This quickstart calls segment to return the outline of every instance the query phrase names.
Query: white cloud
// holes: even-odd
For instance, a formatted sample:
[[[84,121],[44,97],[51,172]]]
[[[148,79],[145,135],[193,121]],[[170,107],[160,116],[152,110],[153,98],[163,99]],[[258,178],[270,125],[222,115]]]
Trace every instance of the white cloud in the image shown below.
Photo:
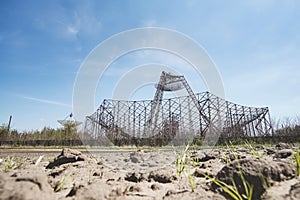
[[[19,97],[25,99],[41,103],[49,104],[54,105],[66,107],[72,107],[71,105],[55,101],[45,99],[35,98],[36,97],[23,96],[19,95]]]
[[[79,30],[79,29],[74,26],[68,26],[67,29],[69,33],[73,35],[77,35],[77,34]]]

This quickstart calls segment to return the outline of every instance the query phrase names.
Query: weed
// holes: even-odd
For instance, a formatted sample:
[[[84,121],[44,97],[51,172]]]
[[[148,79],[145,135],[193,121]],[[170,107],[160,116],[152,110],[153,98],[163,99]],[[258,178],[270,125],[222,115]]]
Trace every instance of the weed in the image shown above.
[[[203,174],[203,176],[204,176],[212,182],[223,189],[224,192],[226,193],[235,200],[242,200],[242,196],[239,193],[235,186],[233,186],[229,185],[224,182],[211,177],[206,174]]]
[[[190,166],[188,165],[196,166],[200,165],[198,164],[200,163],[191,158],[189,154],[188,153],[189,147],[189,143],[185,148],[185,149],[181,154],[176,156],[176,161],[175,163],[176,169],[178,176],[182,176],[180,175],[184,172],[187,178],[192,191],[194,191],[196,187],[196,184],[194,178],[191,174],[190,170]]]
[[[238,154],[235,150],[235,146],[233,145],[231,141],[230,140],[228,145],[226,142],[226,146],[229,151],[230,154],[234,155],[236,161],[237,159],[238,161]],[[229,159],[230,161],[230,156]]]
[[[192,159],[191,162],[193,167],[197,167],[201,165],[201,162],[200,161],[196,159]]]
[[[263,153],[260,153],[255,150],[251,144],[247,141],[245,141],[245,145],[250,151],[250,152],[252,155],[253,156],[256,158],[262,158],[263,157]]]
[[[242,172],[239,169],[239,175],[243,183],[245,194],[240,194],[236,186],[236,184],[232,177],[232,185],[227,184],[224,182],[211,177],[206,174],[203,174],[203,177],[204,176],[218,186],[222,188],[223,191],[229,195],[232,199],[237,200],[250,200],[252,199],[253,191],[253,185],[250,185],[250,183],[246,181],[244,177]]]
[[[250,200],[252,199],[253,191],[253,185],[252,185],[247,181],[246,180],[241,170],[239,170],[239,174],[242,180],[243,185],[245,190],[245,194],[242,194],[242,197],[245,199]]]
[[[189,170],[187,172],[187,178],[191,188],[191,189],[193,193],[196,188],[196,184],[194,178],[191,174]]]
[[[298,151],[294,153],[294,157],[296,162],[296,168],[297,176],[300,176],[300,155]]]
[[[236,153],[235,148],[231,141],[230,140],[228,144],[227,141],[225,144],[226,146],[224,150],[226,151],[224,152],[222,152],[221,157],[220,155],[222,161],[226,164],[226,165],[230,163],[232,159],[232,156],[234,156],[234,159],[237,160],[238,160],[239,157],[237,151]]]
[[[238,171],[239,176],[241,179],[245,192],[245,194],[240,194],[240,193],[237,188],[236,184],[232,176],[231,180],[232,184],[233,185],[230,185],[224,182],[211,177],[206,174],[203,174],[203,175],[218,186],[222,188],[223,191],[229,195],[232,199],[237,200],[250,200],[252,199],[253,191],[253,185],[250,184],[245,178],[243,174],[240,165]],[[238,156],[239,155],[235,154],[235,159],[238,160]],[[233,149],[232,146],[233,146],[231,143],[231,149]],[[229,148],[228,145],[227,148]],[[233,150],[232,153],[234,153]],[[229,157],[228,159],[230,160]]]
[[[264,190],[265,188],[265,191],[268,187],[269,189],[269,184],[266,177],[265,177],[260,171],[259,176],[262,182]]]
[[[61,191],[65,185],[65,182],[67,178],[69,175],[64,175],[66,176],[63,176],[59,183],[55,186],[54,191],[57,192]]]
[[[187,145],[185,149],[181,154],[176,156],[176,161],[175,163],[176,169],[178,176],[181,176],[182,173],[185,169],[187,165],[187,156],[189,145]]]
[[[229,156],[223,153],[221,156],[221,158],[226,165],[230,163],[231,161]]]
[[[92,179],[93,170],[89,170],[88,173],[88,184],[89,186],[92,182],[91,178]]]
[[[5,167],[5,172],[7,172],[11,170],[16,167],[16,159],[17,158],[8,156],[5,160],[5,164],[6,162]]]
[[[100,162],[100,158],[95,156],[94,155],[93,159],[95,163],[95,164],[99,164]]]

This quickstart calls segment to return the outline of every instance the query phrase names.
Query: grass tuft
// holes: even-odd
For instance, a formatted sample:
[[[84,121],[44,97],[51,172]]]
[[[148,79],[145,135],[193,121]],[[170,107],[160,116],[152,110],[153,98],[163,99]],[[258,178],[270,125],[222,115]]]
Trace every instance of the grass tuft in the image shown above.
[[[64,187],[65,185],[66,180],[69,175],[64,175],[66,176],[63,176],[59,183],[55,186],[54,191],[57,192],[61,191]]]
[[[199,165],[199,163],[193,159],[191,157],[188,152],[190,145],[189,147],[189,143],[185,148],[183,152],[179,155],[176,156],[176,161],[175,163],[176,169],[178,176],[181,176],[183,172],[184,173],[185,173],[192,191],[193,193],[196,188],[196,185],[194,177],[191,174],[190,169],[190,165],[194,167]]]
[[[188,151],[189,145],[187,145],[185,149],[181,154],[176,156],[176,161],[175,163],[176,169],[178,176],[182,176],[181,175],[184,171],[185,170],[188,163],[187,164]]]
[[[298,151],[294,153],[294,157],[296,162],[296,168],[297,176],[300,176],[300,155]]]
[[[253,157],[258,158],[262,158],[263,157],[263,153],[260,153],[254,149],[252,145],[246,140],[245,142],[245,146],[249,149],[251,154],[252,154]]]
[[[240,194],[240,193],[237,188],[235,181],[234,181],[232,177],[232,185],[230,185],[224,182],[217,179],[211,177],[206,174],[203,174],[204,178],[205,177],[218,186],[227,194],[233,199],[236,200],[252,200],[253,192],[253,185],[252,185],[247,181],[245,179],[242,172],[240,171],[239,170],[239,175],[243,183],[245,194]]]
[[[16,167],[16,159],[17,158],[8,156],[5,160],[5,167],[4,171],[7,172],[8,172]]]

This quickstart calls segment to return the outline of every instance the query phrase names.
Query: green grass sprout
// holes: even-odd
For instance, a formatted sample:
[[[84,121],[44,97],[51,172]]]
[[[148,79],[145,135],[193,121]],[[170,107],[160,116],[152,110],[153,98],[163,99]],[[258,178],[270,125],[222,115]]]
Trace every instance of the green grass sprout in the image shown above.
[[[298,151],[294,153],[294,157],[296,162],[296,168],[297,176],[300,176],[300,155]]]

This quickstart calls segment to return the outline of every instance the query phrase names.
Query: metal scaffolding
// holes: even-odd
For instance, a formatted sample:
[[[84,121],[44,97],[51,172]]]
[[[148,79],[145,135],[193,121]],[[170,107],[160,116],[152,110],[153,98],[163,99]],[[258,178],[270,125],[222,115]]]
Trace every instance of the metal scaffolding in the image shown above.
[[[270,121],[269,111],[267,107],[260,108],[243,106],[227,101],[208,92],[194,94],[184,76],[177,76],[162,72],[159,82],[156,86],[156,92],[153,100],[133,101],[111,100],[105,99],[98,109],[91,115],[86,117],[85,128],[84,134],[88,134],[95,140],[100,140],[107,137],[114,145],[126,145],[130,144],[141,145],[165,145],[172,141],[194,137],[205,137],[210,134],[225,137],[248,137],[267,136],[272,135],[273,131]],[[179,90],[185,88],[189,95],[167,99],[163,99],[163,92]]]

